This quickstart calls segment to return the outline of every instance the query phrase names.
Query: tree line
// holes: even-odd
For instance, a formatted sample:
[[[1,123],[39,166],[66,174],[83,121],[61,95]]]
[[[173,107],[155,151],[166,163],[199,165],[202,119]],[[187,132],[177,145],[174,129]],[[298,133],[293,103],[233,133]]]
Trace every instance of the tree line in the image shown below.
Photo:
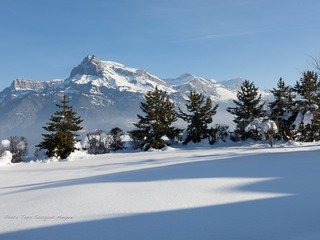
[[[211,99],[193,90],[189,93],[184,112],[180,107],[176,110],[175,102],[171,101],[167,92],[162,90],[157,87],[153,90],[146,93],[144,102],[140,102],[143,115],[137,114],[138,122],[134,123],[135,129],[128,132],[131,138],[132,146],[136,149],[148,150],[150,148],[160,149],[167,145],[180,141],[187,145],[189,142],[198,143],[206,139],[211,145],[220,140],[225,141],[229,138],[233,141],[262,140],[265,136],[263,132],[252,124],[258,121],[272,121],[278,130],[267,134],[267,138],[273,138],[284,141],[292,140],[305,142],[320,141],[320,81],[318,75],[315,71],[305,71],[300,79],[292,86],[287,85],[281,77],[276,88],[269,90],[273,95],[273,100],[266,104],[261,101],[261,95],[254,83],[246,80],[237,92],[237,99],[233,101],[234,105],[226,110],[233,115],[235,126],[234,130],[229,130],[229,126],[216,124],[212,126],[214,116],[219,106],[218,104],[213,104]],[[76,149],[75,144],[80,141],[77,132],[82,130],[81,124],[83,120],[77,114],[68,103],[65,95],[60,104],[56,104],[58,110],[50,117],[49,121],[43,129],[48,133],[42,134],[44,140],[36,146],[39,150],[43,149],[48,157],[54,157],[66,158]],[[89,153],[96,154],[124,148],[121,137],[124,133],[120,128],[114,128],[109,133],[99,130],[86,134],[86,147]],[[173,125],[179,118],[187,123],[186,129],[180,129]],[[23,146],[27,145],[25,138],[21,139],[14,138],[13,144],[24,142]],[[17,156],[21,157],[21,150]],[[14,162],[19,161],[16,156]],[[15,149],[12,145],[10,149]]]
[[[301,79],[292,86],[286,85],[285,81],[280,77],[276,87],[269,91],[273,94],[273,100],[267,104],[261,101],[261,95],[254,83],[246,80],[237,92],[237,100],[233,100],[235,106],[227,108],[227,111],[234,116],[235,129],[230,131],[228,126],[215,124],[215,127],[208,127],[213,121],[213,117],[216,113],[219,104],[213,105],[210,98],[206,98],[200,93],[193,91],[189,94],[186,106],[188,112],[184,112],[179,108],[176,112],[174,103],[170,101],[167,93],[156,88],[154,91],[149,92],[146,96],[146,102],[141,104],[141,109],[145,114],[145,116],[138,115],[139,122],[134,124],[138,128],[130,132],[132,139],[137,142],[135,146],[145,150],[149,148],[162,148],[165,144],[169,144],[180,135],[184,130],[185,136],[182,143],[187,144],[191,141],[196,143],[206,139],[213,145],[218,139],[225,141],[228,135],[232,141],[244,141],[248,139],[255,140],[262,140],[266,133],[268,138],[286,141],[292,140],[305,142],[320,141],[320,81],[317,73],[313,71],[307,71],[302,74]],[[258,120],[261,122],[268,121],[272,123],[265,133],[261,131],[258,127],[249,128],[247,127]],[[182,119],[189,124],[185,130],[175,128],[171,126],[178,118]]]

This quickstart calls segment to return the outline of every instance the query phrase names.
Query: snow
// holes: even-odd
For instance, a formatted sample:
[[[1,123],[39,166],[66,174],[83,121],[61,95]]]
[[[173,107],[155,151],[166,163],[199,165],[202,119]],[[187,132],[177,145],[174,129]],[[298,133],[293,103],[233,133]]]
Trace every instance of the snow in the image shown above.
[[[181,75],[177,78],[170,78],[164,79],[165,82],[171,86],[177,86],[186,84],[190,83],[191,80],[195,78],[197,78],[197,77],[189,73],[186,73]]]
[[[67,161],[34,161],[30,163],[14,164],[0,168],[0,239],[29,239],[38,240],[53,239],[140,239],[257,239],[261,240],[278,239],[320,239],[320,201],[319,174],[320,162],[319,157],[320,143],[279,143],[273,148],[269,148],[266,143],[221,143],[211,146],[193,144],[187,146],[167,147],[159,151],[138,152],[129,150],[101,155],[88,155],[81,151],[73,153]]]
[[[302,122],[304,125],[311,124],[313,119],[313,114],[309,111],[308,111],[304,114],[301,112],[298,113],[298,115],[295,120],[294,124],[296,128],[297,130],[298,128]]]
[[[11,164],[12,156],[11,152],[6,150],[7,151],[5,151],[2,153],[0,153],[0,166],[6,166]]]
[[[216,90],[217,92],[217,96],[219,100],[220,98],[220,101],[224,101],[226,102],[231,100],[235,100],[237,99],[236,95],[237,94],[233,92],[228,90],[224,87],[220,85],[217,84]]]
[[[11,142],[7,139],[1,141],[1,146],[7,149],[8,148],[9,148],[11,143],[9,143]]]
[[[256,130],[257,130],[262,133],[266,133],[271,130],[274,133],[278,132],[278,128],[276,124],[273,120],[262,118],[256,118],[245,127],[245,131]]]
[[[313,114],[309,111],[307,111],[304,116],[304,121],[303,119],[304,125],[311,124],[313,119]]]

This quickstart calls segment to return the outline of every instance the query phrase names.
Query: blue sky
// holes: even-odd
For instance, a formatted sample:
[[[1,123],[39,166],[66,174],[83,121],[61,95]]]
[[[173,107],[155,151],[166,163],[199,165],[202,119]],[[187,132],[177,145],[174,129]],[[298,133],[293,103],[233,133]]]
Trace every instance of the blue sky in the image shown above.
[[[85,56],[95,54],[101,59],[116,61],[131,67],[141,68],[161,78],[176,77],[185,72],[215,80],[222,80],[240,77],[253,81],[259,87],[263,89],[275,87],[278,80],[281,76],[289,85],[300,79],[302,71],[312,68],[309,56],[320,56],[320,26],[320,0],[144,0],[0,0],[0,67],[0,90],[10,85],[14,79],[19,78],[47,81],[56,78],[67,78],[72,68],[80,63]]]

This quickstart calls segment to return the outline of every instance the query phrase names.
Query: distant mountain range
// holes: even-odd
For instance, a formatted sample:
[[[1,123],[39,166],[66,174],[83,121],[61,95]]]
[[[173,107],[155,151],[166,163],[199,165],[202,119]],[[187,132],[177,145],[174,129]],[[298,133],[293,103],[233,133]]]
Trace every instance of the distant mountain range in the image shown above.
[[[50,117],[57,109],[55,105],[61,102],[62,95],[66,94],[72,107],[84,120],[83,124],[84,132],[96,129],[102,129],[108,131],[113,127],[119,127],[125,130],[133,129],[132,123],[137,121],[137,113],[141,114],[140,102],[144,101],[144,94],[148,91],[153,90],[157,85],[159,89],[167,91],[174,103],[184,109],[187,96],[191,90],[195,90],[212,99],[214,103],[220,106],[217,114],[214,119],[214,123],[232,124],[232,117],[225,109],[232,104],[232,100],[236,98],[236,92],[240,87],[244,80],[240,78],[219,82],[200,77],[196,77],[189,73],[183,74],[179,78],[161,79],[144,70],[127,67],[122,64],[110,61],[103,61],[94,55],[85,57],[77,67],[73,68],[68,78],[42,82],[24,79],[15,79],[11,85],[0,92],[0,140],[12,135],[24,136],[28,138],[31,144],[41,140],[42,127],[47,123]],[[179,125],[183,124],[180,120]]]

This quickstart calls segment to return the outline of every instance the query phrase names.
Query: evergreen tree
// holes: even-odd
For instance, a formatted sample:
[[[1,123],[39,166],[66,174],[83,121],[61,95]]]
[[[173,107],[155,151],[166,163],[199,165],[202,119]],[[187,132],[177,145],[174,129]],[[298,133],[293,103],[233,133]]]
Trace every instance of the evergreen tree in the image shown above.
[[[186,107],[189,113],[185,113],[179,108],[178,116],[189,124],[186,130],[187,134],[184,144],[186,144],[191,141],[195,143],[199,142],[203,139],[208,138],[211,133],[209,127],[208,129],[208,124],[212,123],[213,119],[212,118],[216,113],[218,106],[218,104],[213,107],[211,99],[209,97],[205,100],[203,94],[198,93],[194,90],[189,93],[187,102]]]
[[[255,83],[247,81],[246,79],[241,87],[241,90],[237,92],[237,96],[238,100],[234,100],[236,107],[231,107],[227,108],[227,111],[235,116],[234,120],[233,120],[236,124],[235,135],[234,137],[236,141],[240,140],[245,140],[249,138],[256,140],[261,139],[260,133],[256,130],[253,129],[247,132],[245,129],[248,124],[252,122],[255,118],[263,117],[265,113],[263,109],[264,104],[260,104],[261,98],[261,94],[258,93],[258,88],[253,84]]]
[[[319,141],[320,139],[320,86],[320,82],[318,76],[318,74],[313,71],[307,71],[303,73],[303,77],[296,84],[294,89],[300,96],[300,100],[297,101],[299,113],[297,117],[296,122],[298,130],[298,135],[297,140],[304,141]]]
[[[295,97],[293,93],[294,90],[289,86],[287,86],[282,78],[280,78],[277,84],[277,88],[270,90],[274,97],[274,101],[269,103],[269,118],[275,122],[278,128],[278,132],[275,137],[280,140],[286,140],[284,141],[290,140],[294,138],[294,127],[293,123],[297,115],[297,112],[295,108]]]
[[[68,105],[68,101],[66,99],[66,95],[64,95],[61,104],[56,104],[58,110],[50,117],[49,122],[43,129],[50,133],[42,134],[44,140],[38,145],[35,147],[46,150],[46,155],[49,157],[59,157],[63,159],[67,158],[75,149],[75,143],[80,140],[76,139],[78,135],[76,132],[81,130],[83,128],[79,125],[83,121],[80,116],[78,118],[76,115],[77,113],[73,111],[72,107]]]
[[[137,142],[138,140],[138,147],[146,150],[150,148],[160,149],[164,147],[166,144],[165,138],[172,140],[176,138],[182,131],[182,130],[171,126],[171,124],[177,121],[177,115],[175,111],[175,104],[170,101],[168,94],[164,91],[160,90],[156,87],[155,91],[148,91],[145,97],[146,102],[142,102],[140,107],[146,116],[138,115],[139,122],[134,124],[137,129],[130,132],[131,137]]]

